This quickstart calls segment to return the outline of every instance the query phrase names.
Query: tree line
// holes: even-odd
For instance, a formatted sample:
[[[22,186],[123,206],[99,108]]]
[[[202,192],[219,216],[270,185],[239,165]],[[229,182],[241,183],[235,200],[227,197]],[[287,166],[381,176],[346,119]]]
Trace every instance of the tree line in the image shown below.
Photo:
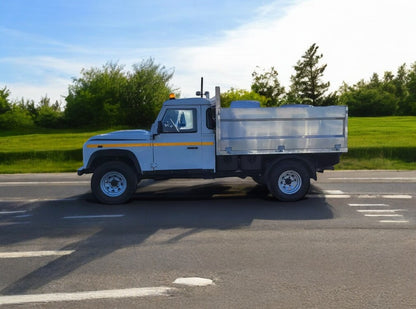
[[[264,106],[279,106],[287,104],[306,104],[315,106],[348,105],[350,116],[391,116],[416,115],[416,62],[408,68],[406,64],[401,65],[397,70],[396,74],[386,70],[382,78],[375,72],[368,81],[363,79],[351,86],[344,82],[338,91],[328,93],[330,82],[324,80],[324,74],[327,64],[320,64],[323,54],[318,53],[319,46],[312,44],[294,67],[294,73],[290,79],[291,83],[288,90],[283,87],[278,78],[278,71],[273,67],[268,71],[258,69],[252,73],[251,90],[232,89],[223,95],[222,99],[227,106],[232,100],[245,99],[258,100]]]
[[[123,65],[109,62],[99,68],[82,69],[80,78],[73,78],[72,84],[68,88],[68,94],[65,98],[66,104],[63,109],[57,101],[53,105],[45,95],[37,105],[33,100],[10,101],[10,91],[5,87],[0,90],[0,128],[5,129],[29,128],[34,126],[48,128],[108,128],[114,126],[137,127],[149,127],[158,113],[163,103],[175,89],[168,85],[173,76],[173,72],[156,63],[150,58],[132,66],[132,71],[126,71]]]
[[[10,99],[11,92],[5,87],[0,90],[0,129],[9,129],[37,127],[52,128],[77,128],[81,127],[98,128],[105,128],[113,126],[140,127],[149,127],[171,92],[178,91],[169,85],[174,73],[150,58],[132,66],[132,71],[127,71],[123,65],[109,62],[99,68],[82,69],[80,77],[74,78],[68,88],[68,93],[65,99],[66,105],[62,107],[59,102],[52,103],[46,95],[37,104],[32,100],[22,99],[15,102]],[[268,71],[257,67],[252,74],[251,90],[232,89],[222,94],[222,103],[227,106],[234,100],[258,100],[262,105],[268,107],[289,104],[305,104],[317,106],[338,105],[348,105],[350,116],[371,116],[416,115],[416,62],[409,67],[405,64],[401,65],[395,74],[388,71],[381,77],[375,72],[369,80],[361,80],[354,85],[343,84],[338,91],[328,93],[330,82],[324,80],[324,74],[327,64],[322,64],[323,54],[318,52],[319,46],[313,43],[293,68],[294,72],[290,79],[290,85],[287,90],[280,82],[277,69],[271,67]]]

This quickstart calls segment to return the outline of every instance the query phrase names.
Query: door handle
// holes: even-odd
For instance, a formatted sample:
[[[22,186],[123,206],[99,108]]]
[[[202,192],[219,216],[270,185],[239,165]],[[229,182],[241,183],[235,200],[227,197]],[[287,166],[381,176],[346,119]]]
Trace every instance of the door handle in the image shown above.
[[[195,146],[190,146],[186,148],[189,149],[194,149],[194,150],[199,148]]]

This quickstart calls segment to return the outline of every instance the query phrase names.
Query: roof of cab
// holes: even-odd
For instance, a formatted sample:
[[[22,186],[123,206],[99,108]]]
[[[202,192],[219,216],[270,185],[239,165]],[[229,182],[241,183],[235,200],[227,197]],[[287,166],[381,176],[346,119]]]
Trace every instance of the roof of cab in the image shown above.
[[[168,106],[187,105],[209,105],[211,104],[210,101],[204,98],[200,98],[196,97],[197,98],[190,98],[178,99],[174,99],[168,100],[163,103],[163,105]]]

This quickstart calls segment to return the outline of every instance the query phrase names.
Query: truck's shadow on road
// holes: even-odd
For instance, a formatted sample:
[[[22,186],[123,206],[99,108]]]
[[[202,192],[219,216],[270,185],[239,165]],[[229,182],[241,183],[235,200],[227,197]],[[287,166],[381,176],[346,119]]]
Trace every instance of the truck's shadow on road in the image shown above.
[[[75,250],[72,254],[59,257],[3,288],[0,293],[4,295],[38,293],[41,288],[72,273],[84,265],[106,256],[120,249],[139,245],[152,235],[163,229],[179,229],[179,233],[166,241],[167,245],[177,242],[191,235],[211,229],[223,230],[245,228],[249,228],[254,220],[266,220],[288,222],[296,220],[327,220],[333,218],[331,207],[323,198],[311,198],[293,203],[284,203],[276,201],[269,196],[267,190],[261,186],[248,186],[244,188],[236,188],[225,184],[210,184],[206,186],[178,186],[158,191],[138,190],[132,201],[128,204],[112,206],[97,204],[89,194],[78,200],[34,202],[20,206],[2,203],[1,208],[25,209],[28,216],[22,219],[11,216],[0,216],[0,246],[9,246],[44,238],[55,238],[67,244],[61,248],[53,248],[61,250]],[[118,214],[124,215],[113,219],[100,218],[68,219],[69,216],[109,215]],[[15,224],[20,220],[27,220],[26,224]],[[79,239],[69,244],[65,239]]]

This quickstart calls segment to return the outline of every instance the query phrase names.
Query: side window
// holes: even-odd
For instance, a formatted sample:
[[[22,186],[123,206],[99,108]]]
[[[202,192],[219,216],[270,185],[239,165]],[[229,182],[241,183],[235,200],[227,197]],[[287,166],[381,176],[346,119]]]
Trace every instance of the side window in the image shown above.
[[[162,119],[163,133],[192,133],[197,131],[196,109],[167,109],[165,114]]]
[[[208,129],[215,129],[216,124],[215,119],[215,108],[213,107],[211,107],[206,110],[206,125]]]

